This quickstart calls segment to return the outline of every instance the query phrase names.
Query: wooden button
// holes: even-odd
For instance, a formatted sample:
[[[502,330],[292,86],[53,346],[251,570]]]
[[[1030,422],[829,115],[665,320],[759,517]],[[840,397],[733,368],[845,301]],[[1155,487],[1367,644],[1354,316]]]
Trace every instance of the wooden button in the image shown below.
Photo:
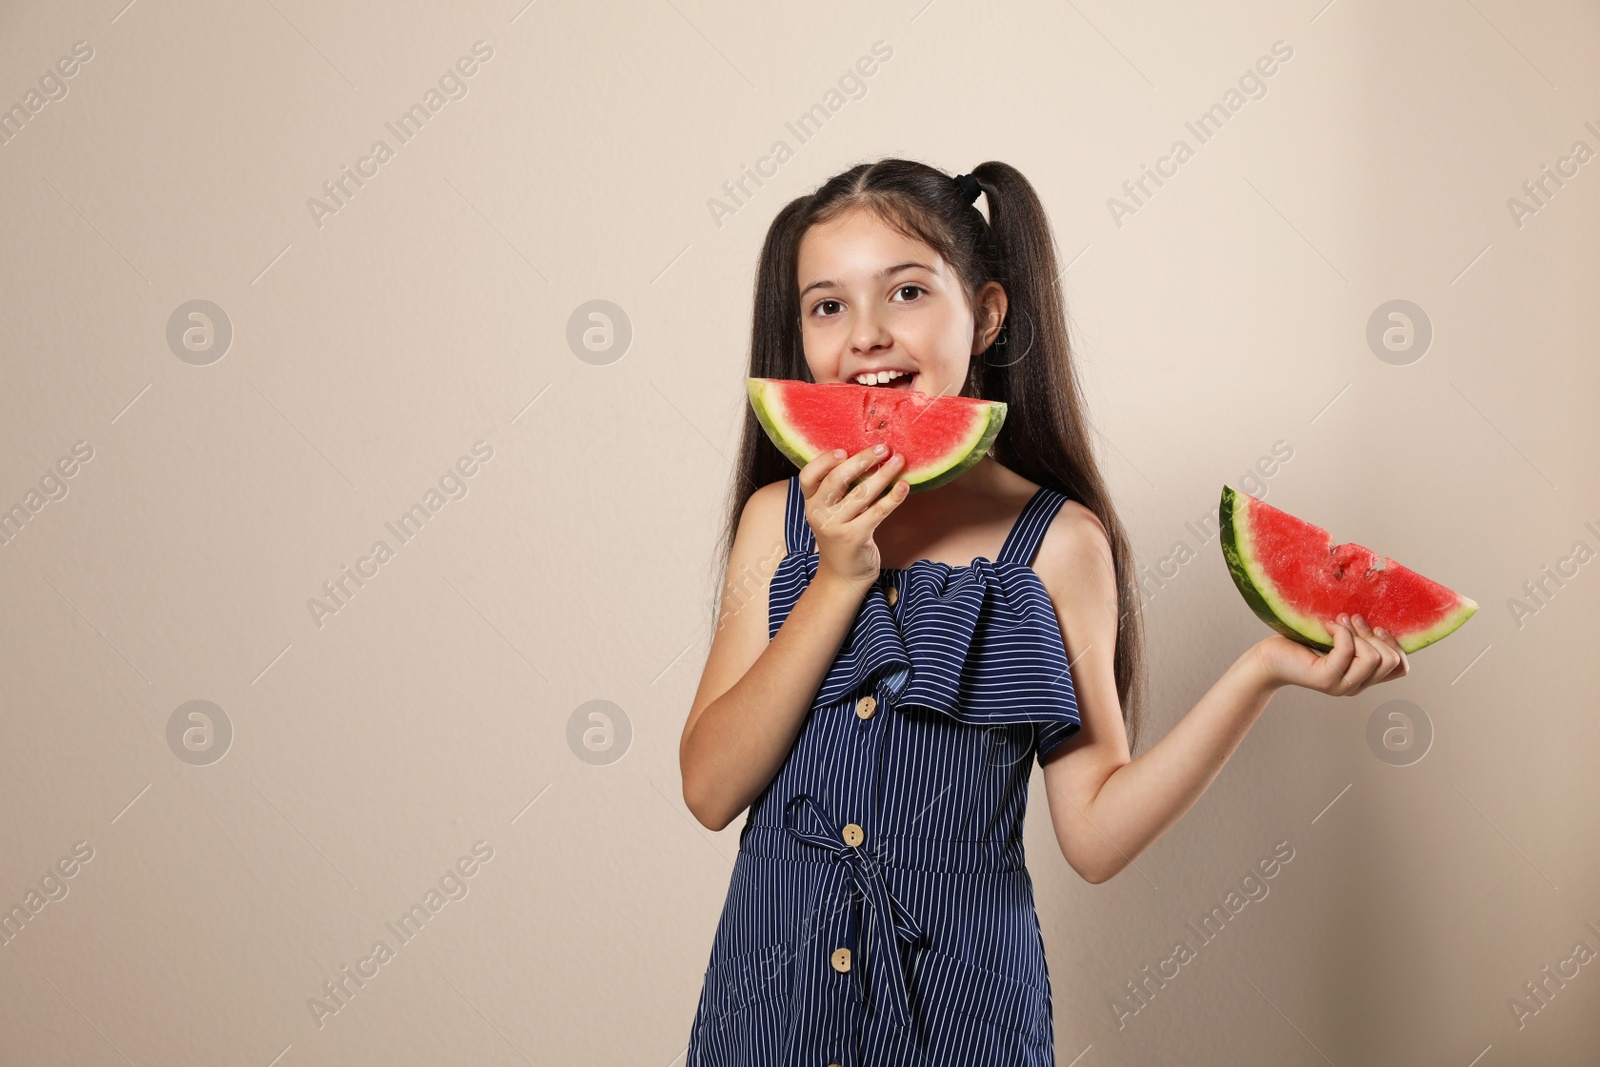
[[[877,702],[875,698],[869,694],[860,698],[856,704],[855,711],[858,717],[863,720],[871,718],[876,710]]]
[[[896,586],[890,586],[887,590],[885,595],[889,606],[892,607],[897,603],[898,597],[898,591]]]
[[[836,971],[843,973],[850,971],[851,959],[850,948],[840,947],[831,954],[831,964]]]
[[[855,846],[859,846],[864,839],[864,833],[862,829],[858,824],[850,823],[843,828],[843,839],[848,845]]]

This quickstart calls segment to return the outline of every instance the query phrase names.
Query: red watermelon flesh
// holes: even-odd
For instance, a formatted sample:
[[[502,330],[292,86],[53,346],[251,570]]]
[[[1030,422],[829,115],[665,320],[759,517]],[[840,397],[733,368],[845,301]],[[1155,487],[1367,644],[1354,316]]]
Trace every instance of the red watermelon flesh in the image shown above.
[[[1328,624],[1341,613],[1360,614],[1370,627],[1388,630],[1408,654],[1437,641],[1459,628],[1478,608],[1476,602],[1367,548],[1353,543],[1335,544],[1326,530],[1224,485],[1219,513],[1224,557],[1237,587],[1255,613],[1281,634],[1322,652],[1332,647],[1333,636]]]
[[[823,453],[842,447],[850,456],[883,441],[906,462],[899,477],[908,482],[912,491],[928,490],[954,479],[982,459],[991,447],[1003,423],[1007,404],[958,396],[931,396],[914,390],[841,383],[810,383],[793,380],[747,377],[747,388],[754,413],[770,439],[796,466],[803,466]]]

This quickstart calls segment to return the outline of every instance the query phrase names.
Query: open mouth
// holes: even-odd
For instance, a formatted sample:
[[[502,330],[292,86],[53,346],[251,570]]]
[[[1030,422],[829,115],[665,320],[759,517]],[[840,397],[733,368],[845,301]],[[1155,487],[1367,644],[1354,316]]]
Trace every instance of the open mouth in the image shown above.
[[[914,390],[921,375],[915,372],[905,372],[892,377],[887,382],[878,382],[864,383],[851,380],[851,384],[865,384],[872,388],[891,389],[906,391]]]

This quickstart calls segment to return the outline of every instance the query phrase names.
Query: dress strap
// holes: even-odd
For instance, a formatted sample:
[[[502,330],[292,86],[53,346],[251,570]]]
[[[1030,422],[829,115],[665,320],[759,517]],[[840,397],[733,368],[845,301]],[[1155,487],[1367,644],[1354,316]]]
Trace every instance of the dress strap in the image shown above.
[[[787,550],[789,554],[804,555],[815,551],[815,538],[804,513],[805,501],[798,473],[789,477],[785,525]]]
[[[1030,565],[1040,543],[1052,520],[1066,500],[1066,496],[1054,490],[1041,486],[1026,504],[1008,535],[996,563],[1011,562]]]

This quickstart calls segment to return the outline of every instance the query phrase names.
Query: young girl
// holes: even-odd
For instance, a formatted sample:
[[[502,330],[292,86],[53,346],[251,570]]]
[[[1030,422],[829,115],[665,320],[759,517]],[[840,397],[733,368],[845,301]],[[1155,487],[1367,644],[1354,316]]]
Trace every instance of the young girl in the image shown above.
[[[896,454],[824,454],[796,472],[748,412],[725,544],[725,583],[709,656],[679,745],[685,802],[698,820],[718,830],[749,808],[691,1033],[686,1065],[1053,1065],[1052,993],[1021,836],[1033,759],[1042,765],[1053,832],[1068,864],[1091,884],[1112,878],[1177,821],[1209,785],[1281,685],[1349,696],[1409,670],[1396,640],[1358,617],[1330,622],[1336,644],[1324,656],[1274,633],[1244,652],[1168,735],[1135,760],[1143,689],[1142,636],[1131,549],[1092,454],[1070,352],[1050,226],[1034,189],[1014,167],[992,161],[954,179],[921,163],[890,159],[854,167],[787,205],[773,222],[761,251],[749,376],[893,387],[1006,402],[1009,413],[992,452],[953,482],[910,496]]]

